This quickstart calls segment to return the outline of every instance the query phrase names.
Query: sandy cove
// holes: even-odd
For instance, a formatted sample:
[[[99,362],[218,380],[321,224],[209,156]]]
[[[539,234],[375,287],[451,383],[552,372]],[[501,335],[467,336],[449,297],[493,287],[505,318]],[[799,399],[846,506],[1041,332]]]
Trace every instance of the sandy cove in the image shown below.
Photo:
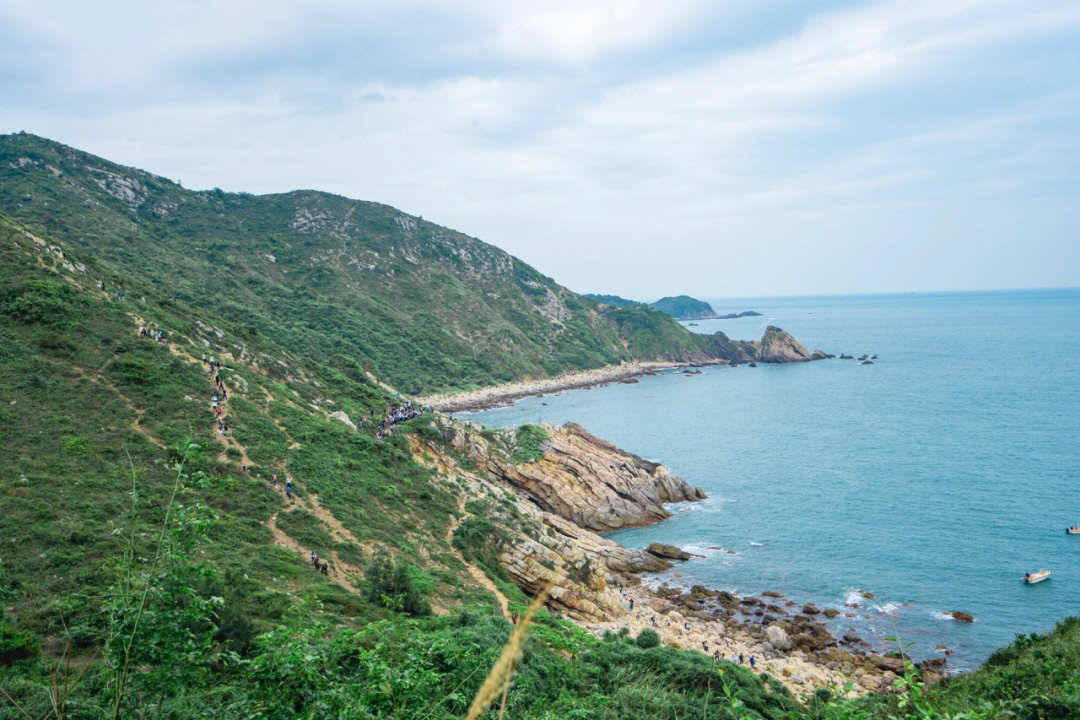
[[[721,364],[727,361],[717,360],[691,364],[682,362],[658,361],[633,361],[545,379],[520,381],[469,391],[432,396],[416,399],[421,405],[444,412],[476,411],[509,404],[524,397],[539,396],[563,391],[581,389],[623,381],[669,369]]]

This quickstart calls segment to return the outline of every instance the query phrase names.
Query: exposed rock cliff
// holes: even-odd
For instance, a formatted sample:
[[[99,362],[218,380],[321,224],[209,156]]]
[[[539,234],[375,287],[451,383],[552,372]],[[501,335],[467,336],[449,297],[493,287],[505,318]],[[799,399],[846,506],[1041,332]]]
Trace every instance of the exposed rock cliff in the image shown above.
[[[570,520],[582,528],[599,532],[654,523],[671,516],[662,504],[703,499],[705,495],[660,465],[624,451],[592,435],[573,422],[562,427],[542,425],[549,438],[543,445],[543,458],[535,462],[517,463],[507,452],[500,452],[478,433],[466,433],[459,425],[447,423],[451,445],[498,479],[522,491],[541,509]]]
[[[534,595],[551,585],[548,604],[574,619],[596,621],[620,617],[627,611],[619,592],[612,590],[611,581],[626,574],[661,571],[671,566],[665,560],[638,549],[627,548],[554,514],[541,509],[522,491],[509,495],[485,477],[484,468],[463,467],[457,459],[447,454],[438,442],[425,442],[414,436],[411,440],[414,455],[419,461],[453,479],[474,499],[494,500],[488,519],[498,524],[508,536],[496,549],[498,563],[511,581]],[[475,438],[480,437],[455,424],[459,433]]]
[[[759,344],[757,355],[758,361],[772,363],[785,363],[809,361],[816,358],[801,344],[785,331],[778,327],[769,325]]]

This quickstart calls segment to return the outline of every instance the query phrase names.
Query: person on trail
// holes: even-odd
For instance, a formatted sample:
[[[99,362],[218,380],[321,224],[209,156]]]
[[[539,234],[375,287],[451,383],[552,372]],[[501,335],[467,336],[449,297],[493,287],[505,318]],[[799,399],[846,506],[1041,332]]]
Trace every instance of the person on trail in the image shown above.
[[[740,653],[738,657],[739,661],[739,664],[742,665],[744,661],[744,657],[742,653]]]
[[[755,659],[752,655],[750,658],[750,665],[752,669],[755,667]]]
[[[317,568],[319,564],[319,557],[313,550],[311,553],[311,563]]]
[[[216,406],[219,400],[218,395],[215,393],[212,397],[212,403]]]
[[[278,482],[278,477],[276,473],[272,475],[272,485],[276,486]]]
[[[629,607],[632,612],[634,608],[634,599],[632,598],[630,598],[629,603]]]
[[[287,499],[291,500],[292,490],[292,486],[287,484],[286,489],[286,493]]]
[[[321,571],[323,575],[328,575],[328,564],[324,560],[321,567]]]

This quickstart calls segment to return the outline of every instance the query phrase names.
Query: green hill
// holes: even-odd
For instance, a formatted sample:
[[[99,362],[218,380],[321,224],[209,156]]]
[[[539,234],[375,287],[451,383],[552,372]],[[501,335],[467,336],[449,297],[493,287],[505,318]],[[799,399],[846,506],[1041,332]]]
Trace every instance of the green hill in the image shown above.
[[[520,513],[511,493],[491,478],[472,486],[453,468],[425,462],[421,439],[458,456],[429,413],[404,421],[389,436],[377,428],[399,397],[364,371],[365,363],[400,387],[452,387],[437,378],[459,368],[475,383],[599,359],[608,342],[643,356],[755,357],[759,346],[716,335],[693,339],[665,314],[639,306],[601,310],[491,247],[417,220],[411,245],[397,210],[315,193],[263,197],[195,192],[31,136],[0,137],[0,653],[0,718],[335,718],[460,719],[512,631],[499,606],[520,616],[530,600],[490,558],[494,547],[528,538],[561,539]],[[775,680],[740,666],[626,636],[592,637],[565,619],[542,611],[523,647],[505,706],[508,718],[931,718],[1072,718],[1078,715],[1080,624],[1072,620],[1047,637],[1023,638],[976,673],[929,689],[853,701],[799,700]],[[451,331],[410,319],[435,297],[444,302],[428,320],[472,308],[500,326],[485,330],[466,317]],[[583,319],[557,329],[528,291],[545,287]],[[469,430],[507,456],[539,451],[505,434]],[[458,328],[490,346],[461,348]],[[217,395],[227,433],[220,432],[210,399]],[[306,561],[312,551],[327,563],[325,575]],[[352,260],[364,257],[376,266],[363,272]],[[562,359],[547,369],[543,348]],[[527,319],[512,333],[515,311]],[[586,563],[578,582],[594,580]]]
[[[708,319],[717,317],[716,313],[708,303],[683,295],[663,298],[651,304],[652,307],[665,313],[678,320]]]
[[[636,359],[706,360],[717,343],[705,343],[643,304],[602,310],[597,302],[570,291],[498,248],[387,206],[314,191],[266,195],[188,190],[165,178],[122,166],[30,134],[0,135],[0,210],[27,229],[85,252],[108,287],[134,296],[138,278],[138,297],[204,311],[258,353],[272,356],[287,352],[313,372],[344,372],[355,361],[402,392],[420,394],[473,388],[529,377],[544,377]]]

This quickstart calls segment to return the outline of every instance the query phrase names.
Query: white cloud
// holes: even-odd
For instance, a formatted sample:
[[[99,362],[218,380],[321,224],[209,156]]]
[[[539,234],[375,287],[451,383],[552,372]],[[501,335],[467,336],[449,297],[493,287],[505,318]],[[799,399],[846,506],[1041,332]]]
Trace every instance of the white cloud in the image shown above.
[[[27,34],[42,38],[53,51],[38,60],[50,70],[47,95],[0,108],[0,130],[27,129],[200,186],[260,192],[310,186],[397,205],[509,248],[577,289],[656,295],[682,288],[705,294],[860,289],[831,267],[880,247],[906,246],[927,254],[947,242],[929,215],[944,227],[985,222],[972,207],[993,196],[994,211],[1029,216],[1025,198],[1040,190],[1049,198],[1076,175],[1079,127],[1076,74],[1080,8],[1065,2],[917,2],[885,2],[814,17],[787,33],[732,50],[696,26],[724,13],[700,3],[471,3],[449,9],[441,3],[317,7],[302,13],[295,4],[230,3],[211,10],[184,5],[125,4],[106,16],[79,5],[16,5],[1,11]],[[1006,95],[1016,56],[1034,64]],[[66,96],[107,99],[101,107],[48,100]],[[445,33],[415,20],[448,14]],[[1063,207],[1047,208],[1056,229],[1070,215]],[[667,69],[643,63],[679,56]],[[690,36],[698,43],[689,55],[680,43]],[[383,64],[360,63],[380,52]],[[1065,37],[1073,46],[1053,49]]]

